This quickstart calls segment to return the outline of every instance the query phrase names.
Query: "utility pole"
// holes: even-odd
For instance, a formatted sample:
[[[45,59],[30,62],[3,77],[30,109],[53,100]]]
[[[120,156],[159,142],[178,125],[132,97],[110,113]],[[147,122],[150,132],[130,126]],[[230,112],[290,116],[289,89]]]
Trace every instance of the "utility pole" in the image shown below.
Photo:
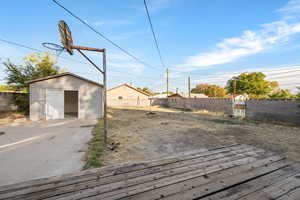
[[[188,78],[188,97],[191,98],[191,94],[190,81],[190,75]]]
[[[167,98],[169,95],[169,71],[167,67],[166,71],[166,75],[167,87]]]
[[[236,91],[236,80],[234,80],[233,85],[234,88],[233,97],[235,97]]]
[[[176,88],[176,92],[178,95],[178,88]]]

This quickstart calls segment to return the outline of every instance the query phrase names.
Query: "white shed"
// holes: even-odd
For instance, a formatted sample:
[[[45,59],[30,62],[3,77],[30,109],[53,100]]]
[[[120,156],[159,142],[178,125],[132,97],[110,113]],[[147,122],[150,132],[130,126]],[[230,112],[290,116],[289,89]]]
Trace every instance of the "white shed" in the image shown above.
[[[30,119],[34,121],[41,120],[73,118],[84,119],[95,119],[103,116],[103,85],[68,72],[29,81],[30,87]]]

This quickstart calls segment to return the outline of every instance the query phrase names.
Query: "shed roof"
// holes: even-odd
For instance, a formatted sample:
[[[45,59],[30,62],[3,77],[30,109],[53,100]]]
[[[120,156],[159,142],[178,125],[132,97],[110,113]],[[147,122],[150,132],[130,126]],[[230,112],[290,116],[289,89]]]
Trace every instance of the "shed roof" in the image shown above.
[[[61,73],[56,75],[48,76],[41,78],[36,79],[28,81],[26,82],[30,84],[36,82],[52,79],[57,78],[64,76],[72,76],[74,77],[90,83],[94,84],[98,86],[103,87],[103,85],[91,80],[85,78],[69,72],[64,72],[66,73]]]
[[[147,96],[152,96],[134,87],[129,85],[130,84],[124,83],[126,84],[122,84],[117,86],[107,90],[110,91],[114,89],[118,88],[122,86],[125,86],[138,92],[143,94]]]

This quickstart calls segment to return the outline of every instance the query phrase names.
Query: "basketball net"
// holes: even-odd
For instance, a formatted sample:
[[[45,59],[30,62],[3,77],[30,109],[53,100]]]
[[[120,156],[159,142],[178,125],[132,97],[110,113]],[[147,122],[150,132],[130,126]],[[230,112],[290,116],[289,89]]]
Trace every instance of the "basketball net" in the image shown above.
[[[65,49],[61,46],[53,43],[43,43],[43,46],[46,52],[51,55],[52,58],[55,63],[57,63],[59,58],[59,57]]]

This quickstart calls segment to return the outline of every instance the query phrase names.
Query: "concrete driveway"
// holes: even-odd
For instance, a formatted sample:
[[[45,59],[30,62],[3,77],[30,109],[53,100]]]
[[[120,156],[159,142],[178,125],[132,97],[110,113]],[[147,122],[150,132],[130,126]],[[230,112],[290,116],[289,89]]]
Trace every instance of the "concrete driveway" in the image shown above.
[[[4,185],[23,181],[75,172],[81,170],[85,163],[83,160],[84,154],[88,147],[88,143],[92,137],[91,132],[97,121],[95,120],[54,120],[52,121],[30,122],[19,125],[12,125],[0,126],[0,185]]]

